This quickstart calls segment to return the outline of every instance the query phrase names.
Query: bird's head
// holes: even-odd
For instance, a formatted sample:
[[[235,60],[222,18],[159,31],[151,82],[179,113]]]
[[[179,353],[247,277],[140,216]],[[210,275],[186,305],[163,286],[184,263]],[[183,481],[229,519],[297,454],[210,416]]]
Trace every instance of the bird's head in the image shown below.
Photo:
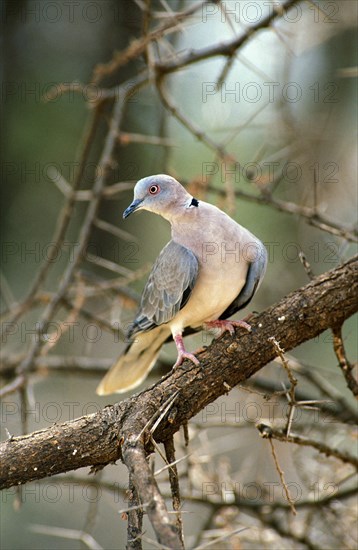
[[[160,174],[147,177],[140,180],[136,183],[134,190],[134,197],[133,201],[123,213],[123,218],[126,218],[135,211],[140,209],[144,209],[160,215],[166,218],[170,217],[171,213],[176,208],[190,203],[191,197],[180,183],[172,177],[164,174]]]

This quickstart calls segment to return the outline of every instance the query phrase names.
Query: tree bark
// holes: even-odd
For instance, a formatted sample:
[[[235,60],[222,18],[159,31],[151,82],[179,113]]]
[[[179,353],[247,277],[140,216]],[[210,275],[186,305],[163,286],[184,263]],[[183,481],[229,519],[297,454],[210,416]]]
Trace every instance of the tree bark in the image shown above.
[[[200,365],[196,366],[186,360],[180,367],[143,392],[115,405],[106,407],[102,411],[38,431],[28,435],[10,438],[1,444],[0,489],[91,465],[95,470],[126,456],[136,435],[148,455],[153,449],[151,435],[157,443],[164,442],[176,432],[181,426],[205,407],[234,386],[251,376],[276,357],[277,353],[269,338],[274,337],[285,350],[289,350],[331,328],[340,327],[344,321],[358,310],[357,287],[358,256],[343,265],[317,277],[304,287],[283,298],[280,302],[252,319],[252,333],[244,333],[239,328],[234,338],[227,334],[215,341],[199,355]],[[166,413],[163,405],[173,397],[170,408]],[[158,422],[162,410],[163,418]]]

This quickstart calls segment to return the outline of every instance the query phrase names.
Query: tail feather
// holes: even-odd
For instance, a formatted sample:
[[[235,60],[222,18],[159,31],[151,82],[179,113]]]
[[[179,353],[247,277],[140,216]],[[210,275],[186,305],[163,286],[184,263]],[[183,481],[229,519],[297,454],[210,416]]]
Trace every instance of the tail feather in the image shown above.
[[[144,380],[154,365],[162,345],[170,334],[170,329],[166,326],[161,325],[147,332],[136,333],[134,342],[128,347],[124,353],[111,368],[104,377],[97,388],[96,393],[99,395],[108,395],[114,393],[122,393],[135,388]]]

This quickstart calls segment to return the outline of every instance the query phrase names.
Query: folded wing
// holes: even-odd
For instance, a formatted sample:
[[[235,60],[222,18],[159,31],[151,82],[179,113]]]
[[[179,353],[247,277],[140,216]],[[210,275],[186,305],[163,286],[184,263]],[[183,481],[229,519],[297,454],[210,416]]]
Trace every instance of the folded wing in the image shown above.
[[[170,241],[163,249],[156,261],[149,276],[147,283],[142,294],[140,307],[135,319],[128,333],[128,338],[139,332],[149,330],[154,327],[170,321],[185,304],[189,298],[196,281],[198,272],[198,260],[192,251],[174,241]]]
[[[253,297],[260,285],[265,274],[267,263],[267,252],[265,246],[260,242],[258,242],[258,246],[256,254],[256,257],[249,265],[245,284],[239,294],[226,310],[223,313],[220,317],[221,321],[230,317],[240,310],[247,306]]]

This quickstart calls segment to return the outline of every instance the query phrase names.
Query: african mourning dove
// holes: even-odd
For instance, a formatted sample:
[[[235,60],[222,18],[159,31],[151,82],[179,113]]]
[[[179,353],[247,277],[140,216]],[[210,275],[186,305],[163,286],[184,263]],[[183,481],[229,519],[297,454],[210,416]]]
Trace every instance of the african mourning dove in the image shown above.
[[[227,321],[226,319],[248,304],[259,286],[266,270],[267,258],[266,249],[259,239],[215,206],[192,197],[177,180],[167,175],[154,175],[139,180],[134,189],[134,200],[122,215],[125,219],[136,210],[144,209],[160,215],[170,222],[172,239],[161,251],[152,269],[142,295],[138,313],[128,333],[131,342],[122,355],[105,376],[97,388],[98,395],[124,392],[134,388],[142,382],[154,364],[164,342],[172,336],[177,347],[178,357],[174,367],[179,366],[186,358],[198,365],[198,358],[185,350],[182,336],[184,329],[209,329],[234,332],[233,326],[242,326],[250,331],[250,326],[242,321]]]

